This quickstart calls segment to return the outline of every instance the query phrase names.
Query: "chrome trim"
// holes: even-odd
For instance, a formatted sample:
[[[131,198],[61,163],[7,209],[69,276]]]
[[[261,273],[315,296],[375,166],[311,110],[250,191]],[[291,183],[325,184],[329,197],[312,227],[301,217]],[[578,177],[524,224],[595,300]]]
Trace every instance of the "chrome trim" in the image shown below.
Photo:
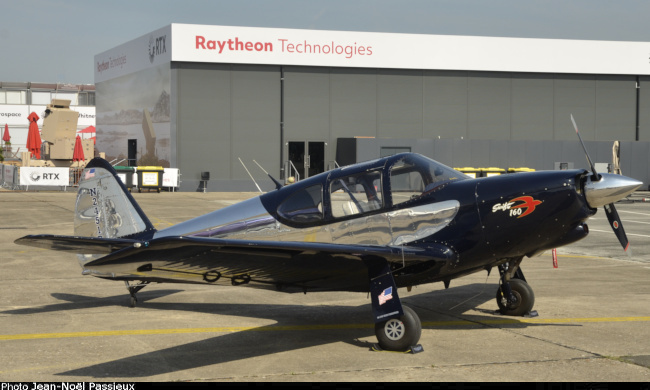
[[[392,240],[388,245],[401,245],[425,238],[439,231],[448,225],[455,217],[460,207],[459,201],[455,200],[450,200],[395,211],[387,213],[392,236]]]
[[[241,203],[204,215],[157,232],[153,238],[177,235],[248,240],[255,240],[332,243],[343,244],[376,245],[400,245],[424,238],[437,232],[447,226],[457,214],[460,204],[457,200],[453,200],[371,215],[363,215],[356,218],[336,222],[326,225],[302,228],[294,228],[281,223],[273,218],[264,208],[259,198],[253,198]]]
[[[255,197],[233,205],[209,213],[189,220],[159,231],[155,233],[154,238],[170,236],[191,236],[214,237],[222,238],[246,232],[248,226],[246,221],[255,221],[257,225],[256,229],[261,229],[261,226],[275,225],[275,220],[266,211],[259,197]]]

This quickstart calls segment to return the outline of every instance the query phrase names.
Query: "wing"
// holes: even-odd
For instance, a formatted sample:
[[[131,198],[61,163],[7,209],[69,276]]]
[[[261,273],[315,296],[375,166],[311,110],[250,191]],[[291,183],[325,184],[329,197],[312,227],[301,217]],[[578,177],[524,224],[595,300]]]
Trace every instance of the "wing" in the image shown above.
[[[250,241],[189,237],[165,237],[141,243],[138,247],[130,245],[99,259],[89,261],[82,265],[88,273],[113,279],[237,285],[244,284],[290,291],[321,290],[368,291],[368,272],[367,263],[378,258],[388,260],[395,275],[407,277],[412,274],[435,273],[456,257],[455,253],[444,245],[432,246],[426,248],[330,244],[322,243]]]

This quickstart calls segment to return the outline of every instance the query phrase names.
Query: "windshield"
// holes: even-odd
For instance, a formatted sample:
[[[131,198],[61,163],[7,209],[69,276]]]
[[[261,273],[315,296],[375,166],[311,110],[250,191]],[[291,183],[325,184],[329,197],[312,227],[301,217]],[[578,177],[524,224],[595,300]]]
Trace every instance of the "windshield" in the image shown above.
[[[309,187],[300,189],[296,192],[288,197],[285,201],[280,204],[277,210],[278,215],[286,219],[296,223],[307,224],[320,221],[323,219],[322,196],[322,185],[318,184]]]
[[[453,181],[468,179],[468,176],[442,164],[420,155],[410,154],[395,162],[390,168],[390,187],[393,200],[393,206],[435,191],[442,188],[447,184]]]

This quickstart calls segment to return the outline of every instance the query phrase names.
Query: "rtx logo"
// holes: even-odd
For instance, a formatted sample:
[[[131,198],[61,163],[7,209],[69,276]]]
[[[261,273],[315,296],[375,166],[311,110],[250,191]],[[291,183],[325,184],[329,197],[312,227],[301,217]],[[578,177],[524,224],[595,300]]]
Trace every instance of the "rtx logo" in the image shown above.
[[[29,177],[33,182],[37,182],[38,181],[42,178],[44,180],[59,180],[59,173],[43,173],[42,176],[37,172],[32,172]]]
[[[46,180],[59,180],[59,173],[43,173],[43,179]]]
[[[155,56],[161,54],[166,53],[166,35],[161,36],[154,38],[152,34],[149,41],[149,58],[151,63],[153,63]]]

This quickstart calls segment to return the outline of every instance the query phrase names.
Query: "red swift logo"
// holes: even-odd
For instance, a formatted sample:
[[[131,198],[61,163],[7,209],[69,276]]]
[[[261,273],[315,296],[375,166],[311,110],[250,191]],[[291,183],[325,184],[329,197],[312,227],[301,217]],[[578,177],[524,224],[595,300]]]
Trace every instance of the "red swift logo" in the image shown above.
[[[535,210],[536,206],[542,203],[542,201],[536,200],[530,196],[520,196],[522,197],[515,198],[508,202],[495,204],[493,207],[492,212],[503,211],[509,211],[509,215],[519,218],[526,216],[530,214]],[[524,202],[517,204],[515,205],[516,202]]]

